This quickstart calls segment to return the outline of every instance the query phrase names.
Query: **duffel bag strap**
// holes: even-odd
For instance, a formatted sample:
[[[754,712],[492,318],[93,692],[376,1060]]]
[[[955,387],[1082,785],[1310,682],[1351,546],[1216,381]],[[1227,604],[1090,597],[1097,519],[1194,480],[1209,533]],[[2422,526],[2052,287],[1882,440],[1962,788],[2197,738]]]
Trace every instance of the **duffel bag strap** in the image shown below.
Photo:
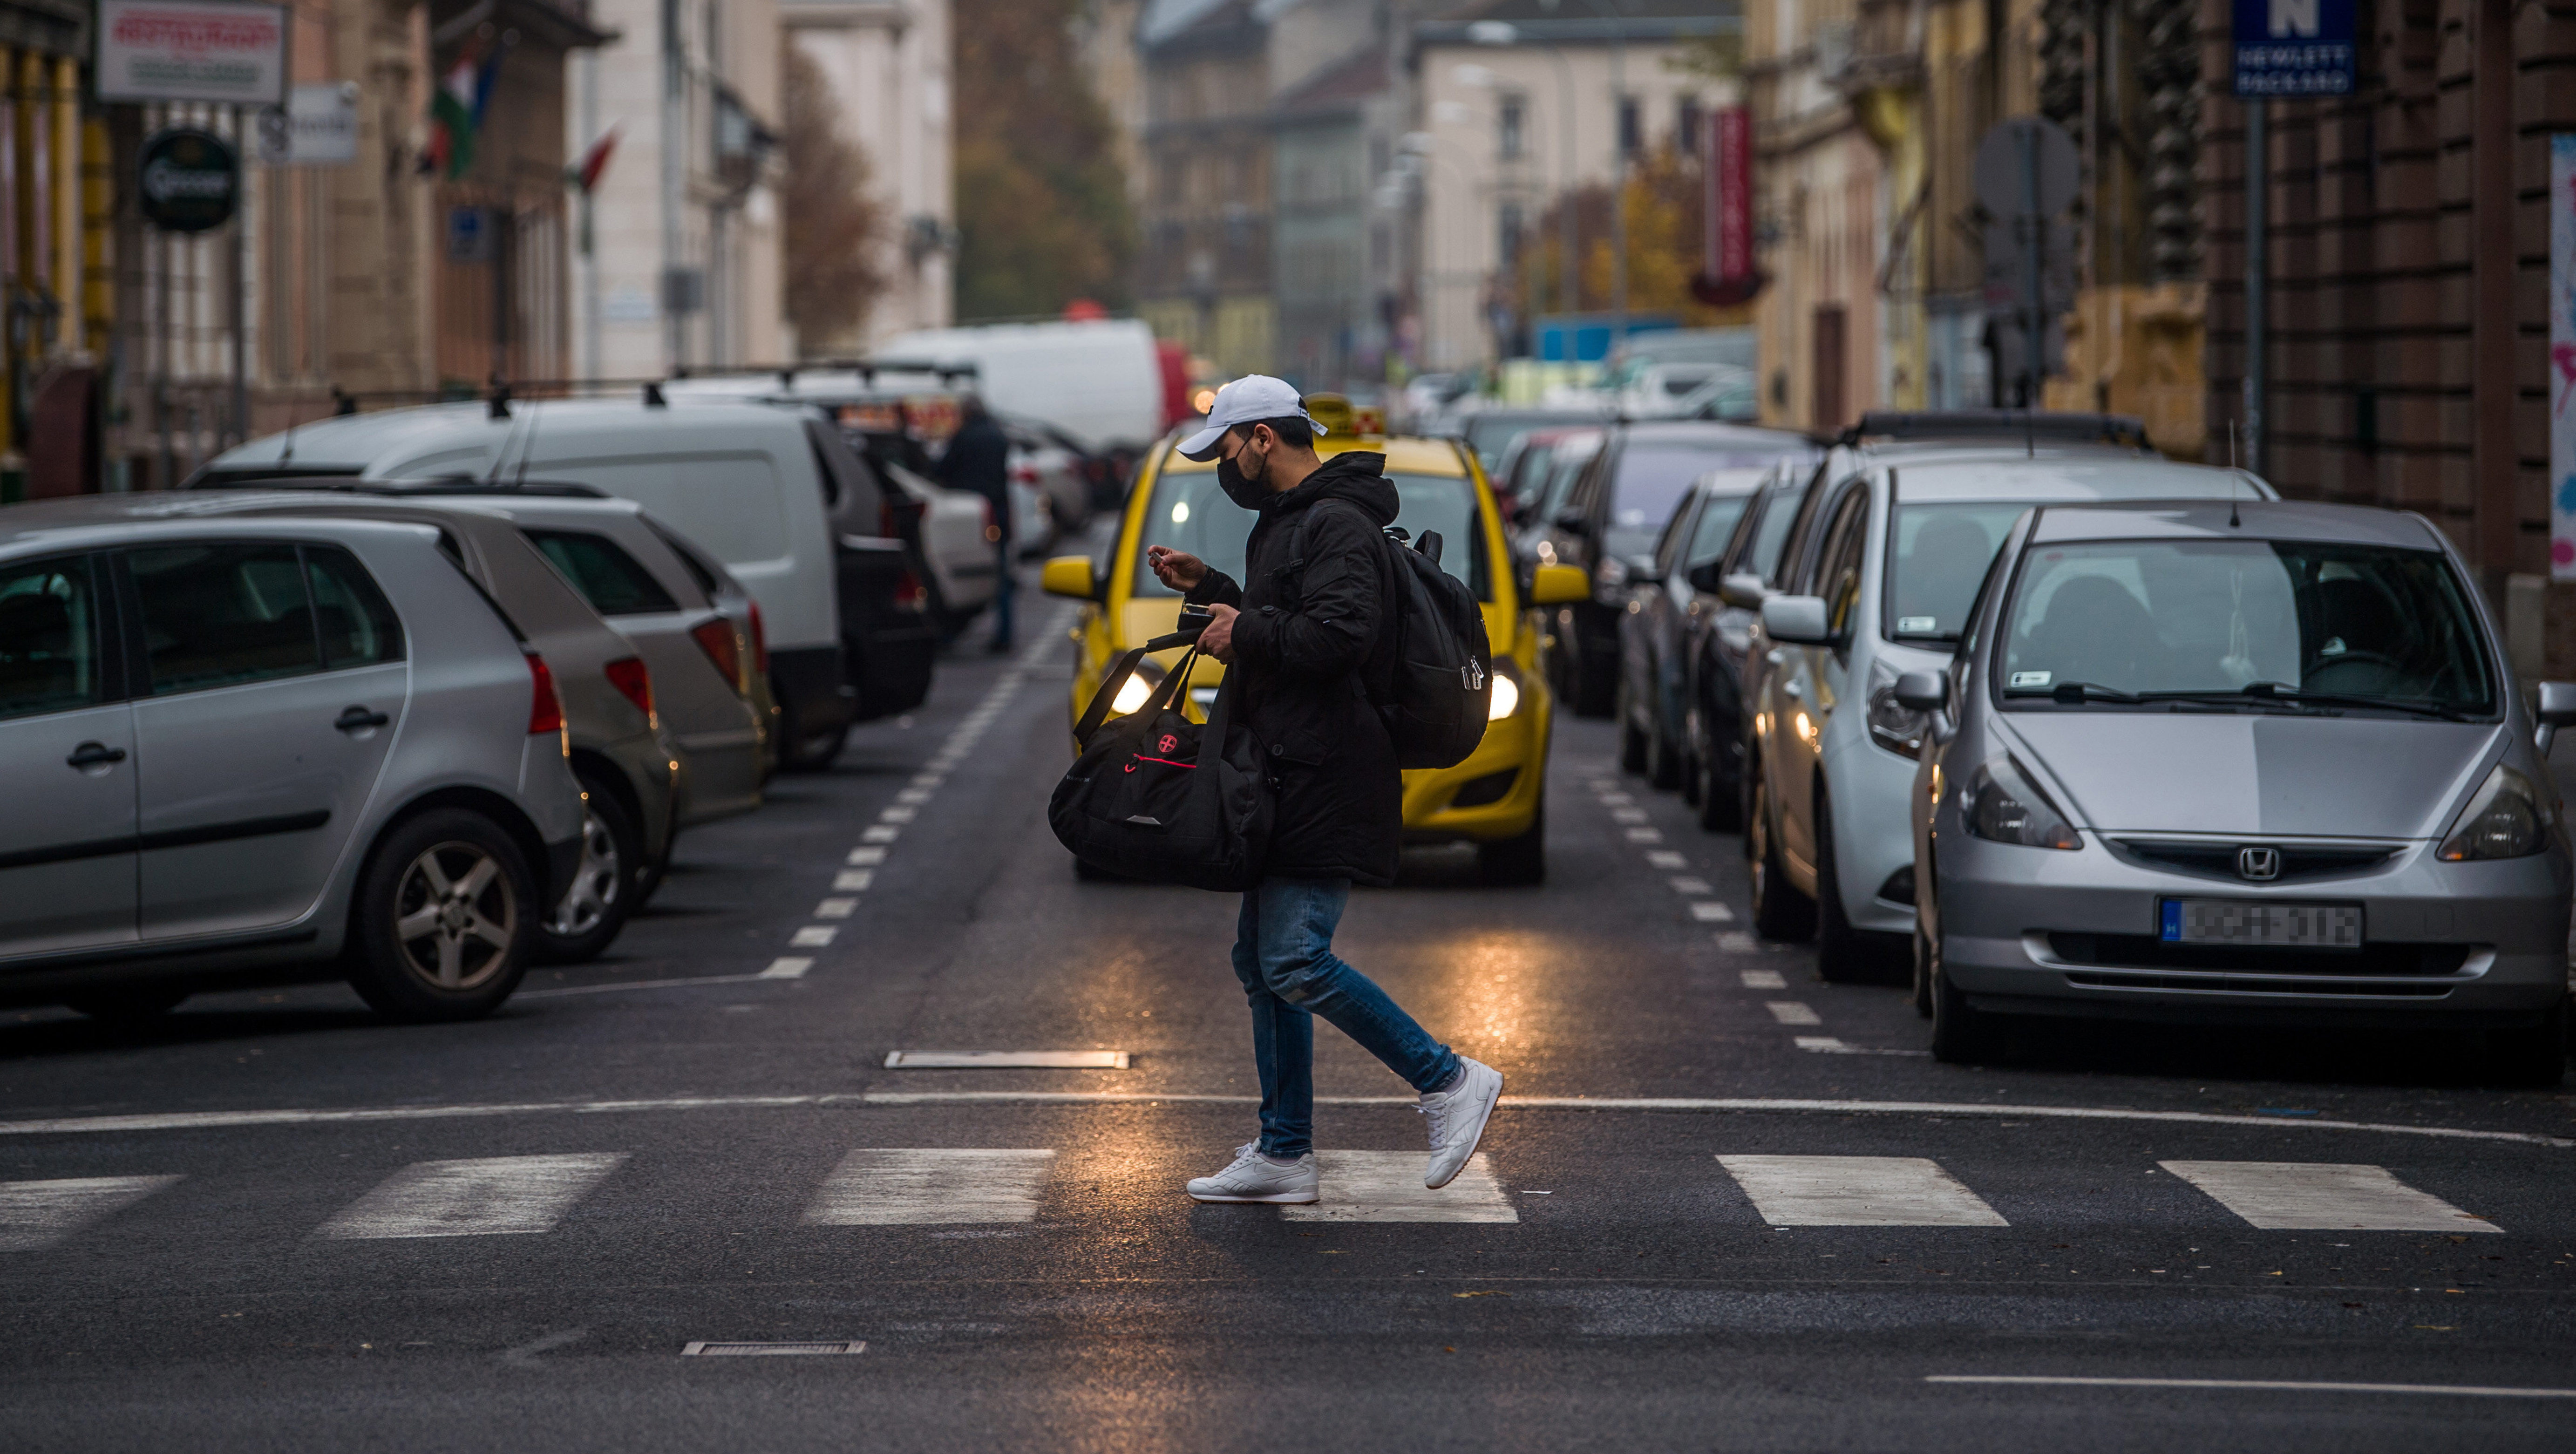
[[[1196,630],[1173,633],[1152,639],[1122,655],[1106,675],[1074,730],[1078,749],[1087,749],[1091,739],[1106,720],[1118,689],[1149,653],[1185,645],[1193,647],[1176,670],[1170,673],[1141,710],[1150,713],[1174,681],[1185,679],[1195,651]]]

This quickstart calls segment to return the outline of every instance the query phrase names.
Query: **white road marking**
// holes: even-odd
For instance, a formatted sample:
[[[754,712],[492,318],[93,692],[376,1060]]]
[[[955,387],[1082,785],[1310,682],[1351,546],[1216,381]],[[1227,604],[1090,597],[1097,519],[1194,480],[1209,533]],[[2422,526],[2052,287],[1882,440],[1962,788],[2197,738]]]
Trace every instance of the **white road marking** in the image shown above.
[[[901,1225],[1033,1222],[1056,1154],[1053,1150],[903,1148],[854,1150],[840,1163],[806,1210],[805,1222],[821,1225]]]
[[[834,926],[809,926],[797,928],[791,936],[789,946],[795,948],[813,948],[828,947],[833,941],[838,931]]]
[[[882,846],[865,846],[850,850],[845,859],[846,863],[853,866],[874,866],[884,864],[888,851]]]
[[[776,959],[756,977],[763,979],[793,979],[803,977],[812,967],[814,961],[808,957],[781,956]]]
[[[2576,1388],[2555,1389],[2485,1386],[2309,1381],[2010,1375],[1926,1375],[1926,1383],[2049,1386],[2069,1386],[2434,1395],[2511,1398],[2576,1399]]]
[[[2254,1227],[2272,1230],[2360,1230],[2501,1233],[2503,1229],[2404,1183],[2377,1165],[2222,1161],[2161,1161],[2160,1167],[2190,1182]]]
[[[768,977],[765,971],[760,973],[685,977],[555,987],[518,991],[513,1000],[542,999],[633,991],[749,983]]]
[[[883,1065],[889,1069],[991,1069],[1014,1068],[1071,1069],[1128,1069],[1132,1060],[1128,1052],[1113,1050],[1069,1051],[960,1051],[944,1052],[896,1050],[888,1053]]]
[[[625,1152],[480,1158],[416,1163],[390,1176],[317,1229],[317,1237],[345,1240],[401,1239],[472,1235],[531,1234],[549,1232],[582,1196],[628,1158]]]
[[[878,816],[881,822],[896,823],[908,823],[914,821],[917,816],[917,810],[908,806],[890,806],[881,810]]]
[[[1733,923],[1736,917],[1731,908],[1721,901],[1707,900],[1693,903],[1689,906],[1694,920],[1705,923]]]
[[[1717,1157],[1769,1224],[1776,1226],[2007,1226],[2005,1219],[1931,1159],[1905,1157],[1740,1155]]]
[[[1743,986],[1752,989],[1782,989],[1786,988],[1784,976],[1776,970],[1746,970],[1740,972],[1739,977]]]
[[[832,886],[836,892],[858,892],[870,889],[874,871],[866,869],[843,870],[835,876]]]
[[[931,801],[935,794],[931,789],[908,788],[896,794],[896,802],[917,805]]]
[[[1753,935],[1741,932],[1730,932],[1717,935],[1717,942],[1721,952],[1738,954],[1759,952],[1759,943]]]
[[[1612,811],[1610,817],[1616,822],[1626,824],[1640,824],[1650,821],[1649,815],[1645,810],[1636,808],[1619,808]]]
[[[0,1121],[0,1136],[114,1134],[269,1126],[352,1124],[497,1117],[979,1103],[1090,1105],[1189,1104],[1256,1106],[1256,1095],[1158,1092],[977,1091],[911,1092],[852,1091],[330,1108],[266,1108],[228,1111],[139,1113]],[[2576,1150],[2576,1138],[2539,1133],[2318,1118],[2290,1120],[2264,1116],[2104,1107],[1800,1098],[1514,1097],[1503,1098],[1505,1110],[1597,1113],[1855,1115],[2038,1119],[2226,1126],[2281,1131],[2334,1131]],[[1413,1107],[1418,1096],[1320,1096],[1316,1103],[1337,1106]],[[702,977],[673,984],[731,983],[735,977]]]
[[[775,1341],[762,1342],[694,1340],[685,1343],[680,1356],[839,1356],[863,1354],[868,1344],[863,1340]]]
[[[847,919],[855,913],[858,903],[857,898],[843,897],[831,897],[819,901],[814,911],[813,917],[825,919]]]
[[[1678,893],[1686,895],[1704,895],[1713,892],[1711,885],[1704,879],[1694,876],[1676,876],[1669,879],[1670,886]]]
[[[1282,1206],[1281,1219],[1296,1222],[1380,1222],[1517,1223],[1518,1213],[1495,1180],[1487,1155],[1476,1154],[1447,1187],[1433,1191],[1422,1184],[1428,1151],[1317,1151],[1320,1200],[1314,1204]]]
[[[1622,790],[1616,779],[1597,778],[1589,781],[1587,786],[1597,793],[1604,793]]]
[[[1802,1002],[1767,1002],[1766,1006],[1777,1022],[1784,1025],[1821,1025],[1821,1019],[1812,1008]]]
[[[878,844],[890,844],[898,839],[900,828],[884,825],[877,825],[867,828],[861,835],[864,842]]]
[[[50,1246],[183,1178],[176,1174],[0,1182],[0,1252],[39,1250]]]
[[[908,780],[911,787],[918,789],[936,789],[946,781],[944,773],[932,771],[918,772]]]
[[[1604,806],[1622,807],[1632,805],[1635,799],[1625,791],[1609,791],[1599,794],[1599,800]]]
[[[1792,1038],[1796,1048],[1802,1051],[1830,1054],[1872,1056],[1915,1057],[1929,1057],[1930,1051],[1922,1049],[1895,1049],[1853,1046],[1832,1037],[1810,1036],[1798,1036]]]
[[[1646,853],[1645,858],[1651,867],[1668,870],[1688,867],[1687,857],[1678,852],[1667,850],[1654,850]]]
[[[1660,830],[1650,827],[1632,827],[1625,830],[1625,839],[1631,843],[1650,844],[1663,842],[1663,836]]]

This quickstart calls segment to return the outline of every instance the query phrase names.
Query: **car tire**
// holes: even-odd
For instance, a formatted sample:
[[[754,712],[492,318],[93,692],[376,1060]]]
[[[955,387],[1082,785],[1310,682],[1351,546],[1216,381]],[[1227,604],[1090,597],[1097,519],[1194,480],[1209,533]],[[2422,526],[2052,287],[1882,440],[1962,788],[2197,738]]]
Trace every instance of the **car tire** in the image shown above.
[[[89,1018],[118,1029],[138,1027],[159,1021],[189,997],[189,991],[181,989],[137,989],[91,993],[66,1000],[67,1007]]]
[[[1817,856],[1814,916],[1818,974],[1831,983],[1877,983],[1889,978],[1889,964],[1876,937],[1855,929],[1844,907],[1833,840],[1830,800],[1821,782],[1814,793]]]
[[[1997,1057],[1999,1039],[1992,1016],[1972,1008],[1942,967],[1935,966],[1930,983],[1933,1058],[1946,1064],[1979,1064]]]
[[[1572,651],[1574,684],[1572,699],[1576,715],[1596,720],[1614,715],[1621,675],[1619,654],[1615,641],[1607,653],[1587,651],[1578,617]]]
[[[2569,1000],[2563,996],[2539,1025],[2521,1030],[2489,1032],[2490,1058],[2501,1083],[2521,1088],[2550,1089],[2562,1084],[2569,1050]]]
[[[1770,818],[1767,789],[1756,765],[1748,763],[1749,800],[1746,811],[1747,863],[1751,880],[1754,928],[1762,938],[1784,942],[1803,942],[1815,934],[1815,906],[1788,883],[1780,865],[1776,837]]]
[[[1617,686],[1613,714],[1618,722],[1619,740],[1619,766],[1625,773],[1638,774],[1647,770],[1647,736],[1636,724],[1632,694],[1624,677]]]
[[[1736,831],[1743,825],[1739,785],[1719,781],[1716,768],[1717,756],[1715,742],[1702,734],[1694,735],[1690,768],[1696,787],[1697,822],[1705,832],[1720,833]]]
[[[1939,963],[1937,946],[1922,926],[1918,911],[1918,921],[1913,937],[1911,1002],[1920,1018],[1931,1019],[1933,1011],[1931,988],[1933,974]]]
[[[1658,704],[1650,713],[1644,753],[1644,769],[1650,785],[1656,789],[1670,791],[1682,787],[1684,780],[1683,766],[1672,739],[1665,729],[1664,716]]]
[[[812,721],[807,705],[792,698],[782,698],[776,728],[776,767],[781,772],[816,772],[828,769],[842,751],[848,732],[847,723],[828,727]]]
[[[510,996],[526,971],[540,913],[532,874],[516,842],[497,824],[473,810],[440,807],[401,821],[379,841],[357,883],[347,955],[350,983],[368,1003],[388,1018],[414,1022],[458,1021],[487,1015]]]
[[[1526,831],[1511,838],[1481,843],[1477,847],[1479,876],[1484,884],[1495,887],[1525,887],[1543,884],[1545,876],[1545,813],[1543,796]]]
[[[640,901],[639,881],[644,873],[642,842],[631,815],[595,774],[583,773],[581,779],[585,800],[581,855],[573,879],[539,923],[532,953],[535,962],[553,964],[583,963],[595,958],[613,942]]]

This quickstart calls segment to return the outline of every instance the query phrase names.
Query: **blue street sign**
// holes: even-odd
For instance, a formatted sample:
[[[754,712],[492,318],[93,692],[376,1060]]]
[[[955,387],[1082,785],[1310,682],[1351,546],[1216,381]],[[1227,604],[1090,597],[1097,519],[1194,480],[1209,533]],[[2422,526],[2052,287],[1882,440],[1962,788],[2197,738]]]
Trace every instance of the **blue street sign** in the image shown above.
[[[2355,0],[2233,0],[2233,92],[2239,98],[2348,95],[2355,86]]]

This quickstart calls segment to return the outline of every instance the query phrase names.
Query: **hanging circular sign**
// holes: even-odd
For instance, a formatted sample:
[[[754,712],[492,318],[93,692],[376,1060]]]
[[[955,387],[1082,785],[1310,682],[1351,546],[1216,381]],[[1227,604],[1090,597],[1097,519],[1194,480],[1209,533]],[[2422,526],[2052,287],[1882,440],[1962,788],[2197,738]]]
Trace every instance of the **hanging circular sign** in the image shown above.
[[[197,128],[173,128],[156,133],[146,141],[138,156],[138,196],[144,220],[165,231],[194,234],[220,227],[234,216],[239,200],[240,174],[238,156],[231,144],[215,133]]]

